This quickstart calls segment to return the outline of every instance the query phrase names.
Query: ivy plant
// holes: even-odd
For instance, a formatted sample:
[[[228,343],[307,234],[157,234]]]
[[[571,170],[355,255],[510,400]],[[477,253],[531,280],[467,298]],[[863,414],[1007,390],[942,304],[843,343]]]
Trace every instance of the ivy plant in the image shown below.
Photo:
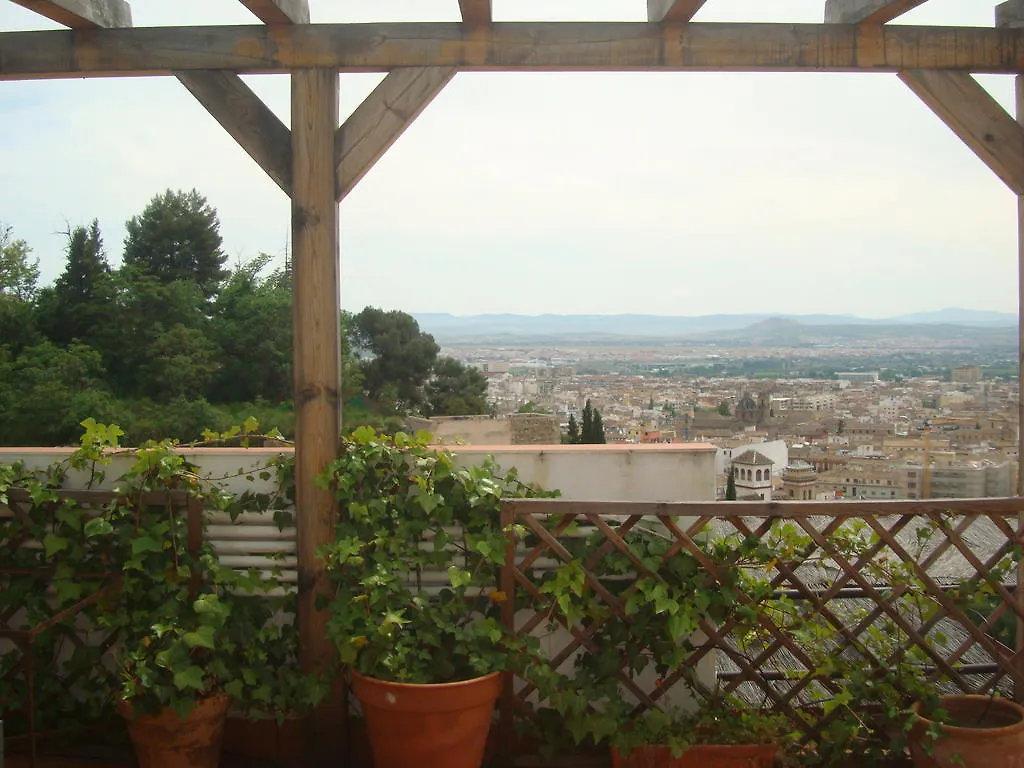
[[[386,680],[410,683],[440,683],[467,680],[507,668],[521,651],[500,621],[500,606],[508,597],[499,589],[499,573],[509,541],[500,523],[501,498],[537,496],[540,491],[519,481],[514,471],[503,472],[491,459],[477,466],[459,467],[450,452],[429,447],[427,434],[385,436],[365,426],[343,440],[339,457],[320,479],[324,486],[332,488],[340,504],[335,540],[321,552],[334,595],[325,606],[328,612],[327,632],[343,663],[363,674]]]

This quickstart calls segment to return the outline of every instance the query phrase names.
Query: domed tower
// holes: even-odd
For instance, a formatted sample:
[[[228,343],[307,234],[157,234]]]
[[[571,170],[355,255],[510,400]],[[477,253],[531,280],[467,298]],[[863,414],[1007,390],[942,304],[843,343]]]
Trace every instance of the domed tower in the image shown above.
[[[736,500],[755,499],[759,498],[766,501],[770,501],[772,497],[772,468],[775,462],[758,452],[753,450],[749,450],[732,460],[732,466],[735,472]]]

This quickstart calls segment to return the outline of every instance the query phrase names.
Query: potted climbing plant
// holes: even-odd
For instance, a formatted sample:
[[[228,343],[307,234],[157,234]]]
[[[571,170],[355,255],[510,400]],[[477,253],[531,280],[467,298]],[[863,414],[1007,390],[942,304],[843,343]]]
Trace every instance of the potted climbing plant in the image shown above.
[[[501,687],[500,673],[512,664],[518,647],[500,622],[499,605],[507,598],[499,589],[498,576],[508,542],[499,522],[502,497],[537,495],[537,491],[517,480],[514,470],[504,474],[491,460],[477,466],[458,467],[451,453],[429,447],[427,434],[386,436],[363,427],[344,439],[339,456],[321,480],[335,492],[340,506],[335,541],[321,552],[334,594],[328,605],[327,633],[350,672],[354,692],[361,704],[377,768],[442,765],[454,768],[477,768],[483,759],[495,702]]]
[[[117,633],[122,684],[116,695],[118,712],[126,719],[140,768],[214,768],[218,765],[225,720],[229,708],[252,714],[291,712],[313,703],[322,690],[316,682],[300,674],[293,662],[297,645],[287,627],[288,600],[275,577],[255,570],[240,571],[223,565],[206,539],[190,548],[187,517],[169,504],[153,504],[154,490],[185,490],[203,507],[239,511],[235,496],[204,480],[171,441],[148,444],[132,452],[132,464],[117,484],[118,501],[85,524],[85,535],[114,539],[121,568],[120,591],[99,607],[97,622]]]

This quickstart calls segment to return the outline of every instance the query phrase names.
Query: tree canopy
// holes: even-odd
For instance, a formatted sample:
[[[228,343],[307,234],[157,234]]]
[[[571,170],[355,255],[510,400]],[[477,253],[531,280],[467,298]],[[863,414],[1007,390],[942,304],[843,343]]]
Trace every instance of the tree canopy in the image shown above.
[[[0,393],[0,444],[49,445],[73,443],[81,433],[79,422],[90,416],[122,425],[128,444],[169,436],[193,441],[205,427],[223,431],[249,417],[288,436],[293,429],[292,318],[291,266],[266,253],[226,269],[216,209],[197,191],[166,191],[152,198],[142,211],[127,222],[121,266],[111,267],[98,220],[67,228],[63,268],[52,284],[39,287],[39,268],[29,245],[9,227],[0,226],[0,381],[6,382]],[[367,307],[358,313],[340,312],[344,425],[396,429],[403,414],[468,415],[488,412],[486,378],[452,357],[439,357],[439,345],[405,312]]]

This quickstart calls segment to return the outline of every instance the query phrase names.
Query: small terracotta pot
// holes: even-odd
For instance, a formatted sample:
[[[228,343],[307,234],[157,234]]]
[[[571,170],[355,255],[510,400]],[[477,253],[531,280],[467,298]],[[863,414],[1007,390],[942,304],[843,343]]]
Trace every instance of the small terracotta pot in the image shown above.
[[[772,768],[778,749],[776,744],[756,744],[754,745],[694,745],[677,757],[673,757],[668,746],[652,745],[644,745],[623,757],[616,749],[612,749],[612,768]]]
[[[935,722],[920,713],[921,703],[913,705],[916,721],[910,734],[910,750],[914,765],[918,768],[1024,768],[1024,708],[1009,700],[979,695],[956,695],[940,697],[940,705],[948,714],[953,724],[938,723],[940,736],[932,741],[926,735]],[[930,746],[930,756],[925,745]]]
[[[136,717],[130,701],[118,702],[118,713],[127,720],[129,735],[133,744],[140,768],[217,768],[220,758],[224,726],[231,699],[227,694],[221,693],[200,700],[183,721],[177,713],[168,708],[155,715],[143,715]]]
[[[363,676],[352,671],[353,690],[363,707],[375,768],[479,768],[483,760],[488,735],[491,726],[494,706],[502,687],[500,672],[467,681],[447,684],[427,685],[391,683]]]

